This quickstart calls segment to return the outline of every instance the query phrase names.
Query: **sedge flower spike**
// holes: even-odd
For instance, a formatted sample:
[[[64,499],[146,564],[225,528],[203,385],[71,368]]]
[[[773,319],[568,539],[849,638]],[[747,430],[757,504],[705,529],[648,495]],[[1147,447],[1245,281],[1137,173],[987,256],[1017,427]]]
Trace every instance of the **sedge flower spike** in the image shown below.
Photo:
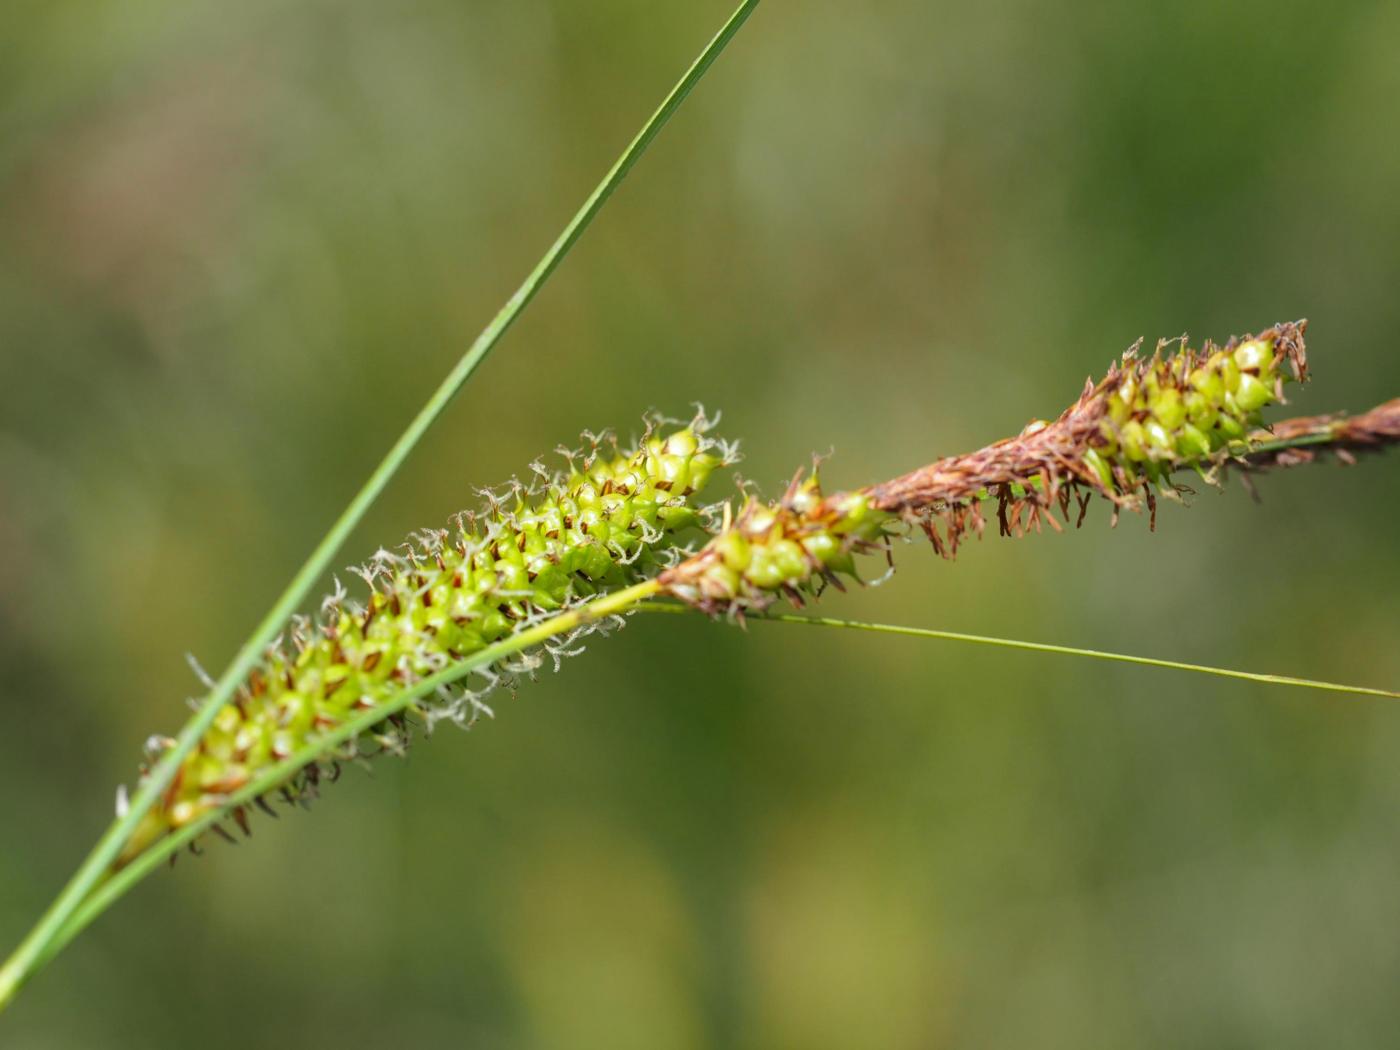
[[[1164,356],[1165,342],[1149,360],[1131,348],[1100,382],[1088,381],[1080,398],[1055,421],[1035,420],[1018,435],[966,455],[945,458],[903,476],[855,491],[823,496],[816,472],[795,478],[779,501],[770,505],[750,497],[737,514],[726,513],[721,533],[696,555],[661,574],[660,581],[669,594],[712,614],[758,612],[782,597],[797,605],[829,584],[840,586],[842,576],[855,577],[854,555],[882,550],[889,556],[891,540],[915,526],[947,557],[953,556],[964,533],[984,530],[983,502],[994,501],[1001,534],[1018,535],[1047,521],[1058,530],[1055,508],[1068,520],[1072,497],[1078,499],[1080,521],[1092,496],[1104,497],[1118,509],[1147,507],[1155,518],[1157,493],[1177,498],[1185,490],[1172,480],[1175,473],[1191,469],[1213,485],[1229,463],[1247,468],[1278,464],[1276,457],[1252,466],[1248,454],[1264,438],[1262,410],[1283,398],[1284,384],[1307,379],[1303,322],[1281,324],[1255,335]],[[1365,434],[1354,421],[1346,432],[1356,445]],[[1334,434],[1339,450],[1343,431]]]
[[[950,457],[866,490],[875,506],[920,524],[940,553],[955,554],[959,537],[968,530],[982,531],[979,503],[989,497],[997,500],[1000,531],[1009,536],[1054,520],[1047,512],[1058,506],[1067,518],[1071,497],[1078,497],[1082,514],[1093,494],[1108,498],[1116,510],[1146,508],[1155,515],[1157,494],[1174,498],[1186,491],[1173,480],[1174,473],[1190,470],[1215,485],[1223,468],[1233,462],[1243,466],[1263,424],[1262,409],[1282,401],[1285,383],[1306,380],[1305,321],[1277,325],[1257,335],[1233,338],[1221,348],[1207,342],[1202,351],[1183,347],[1178,354],[1163,357],[1166,341],[1146,361],[1132,347],[1100,382],[1087,381],[1080,398],[1053,421],[1035,420],[1019,434],[967,455]]]
[[[805,596],[818,594],[827,583],[842,588],[841,575],[856,577],[855,555],[887,549],[897,518],[874,507],[864,492],[840,493],[824,499],[815,469],[808,477],[796,476],[781,500],[771,506],[749,495],[736,517],[726,504],[721,532],[697,554],[662,573],[659,579],[666,592],[708,613],[737,615],[762,610],[781,597],[801,608]]]
[[[353,601],[340,586],[323,604],[319,618],[294,621],[288,644],[275,644],[184,762],[172,784],[135,832],[121,859],[124,864],[166,833],[200,818],[268,768],[353,716],[370,711],[394,694],[534,622],[593,597],[650,578],[683,555],[679,543],[687,532],[704,526],[709,510],[696,501],[714,470],[735,460],[734,447],[708,437],[709,421],[701,414],[689,425],[665,435],[649,434],[633,450],[621,451],[611,438],[585,434],[589,447],[579,452],[561,450],[569,466],[555,475],[536,463],[531,487],[515,482],[501,492],[485,492],[486,508],[457,516],[454,529],[420,533],[396,552],[381,551],[360,571],[370,591],[365,602]],[[445,718],[465,726],[489,710],[482,701],[487,690],[541,665],[543,653],[527,650],[507,664],[480,671],[487,689],[443,691],[436,702],[412,709],[430,725]],[[374,743],[380,751],[402,752],[409,737],[403,715],[391,715],[363,740],[330,757],[328,772],[339,772],[334,760],[355,758],[360,743]],[[309,798],[322,772],[314,763],[280,789],[288,801]],[[556,660],[573,652],[574,636],[553,642],[546,651]],[[147,745],[155,756],[172,742],[156,736]],[[246,830],[247,813],[236,807],[231,815]]]

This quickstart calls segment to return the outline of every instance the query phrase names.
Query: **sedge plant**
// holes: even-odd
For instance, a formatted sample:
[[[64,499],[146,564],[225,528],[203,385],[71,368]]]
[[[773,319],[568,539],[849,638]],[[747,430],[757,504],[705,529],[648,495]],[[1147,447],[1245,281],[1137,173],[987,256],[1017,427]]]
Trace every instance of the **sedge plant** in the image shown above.
[[[858,577],[861,557],[891,563],[894,541],[923,536],[947,558],[994,519],[1003,536],[1080,520],[1094,500],[1155,516],[1160,498],[1180,499],[1185,475],[1218,485],[1228,474],[1299,465],[1329,454],[1344,460],[1400,442],[1400,400],[1357,416],[1306,417],[1269,423],[1264,414],[1307,374],[1303,321],[1194,350],[1162,344],[1149,359],[1131,350],[1055,420],[1037,420],[1012,438],[847,492],[824,494],[816,470],[800,471],[777,501],[747,494],[739,506],[703,502],[713,474],[736,460],[735,446],[716,437],[703,411],[682,424],[653,418],[635,445],[591,434],[553,470],[538,463],[445,528],[420,532],[400,548],[379,551],[362,569],[363,587],[352,593],[338,584],[313,617],[299,616],[315,583],[405,459],[550,276],[659,131],[755,9],[759,0],[743,0],[526,279],[433,393],[217,680],[186,725],[173,736],[153,735],[133,793],[119,792],[117,818],[0,971],[0,1010],[83,929],[148,874],[210,834],[246,833],[252,816],[309,798],[349,760],[406,750],[414,728],[447,721],[467,726],[489,711],[489,692],[576,651],[584,635],[605,631],[639,610],[858,629],[1103,659],[1345,693],[1400,698],[1392,691],[958,633],[773,612],[779,601],[799,606]]]

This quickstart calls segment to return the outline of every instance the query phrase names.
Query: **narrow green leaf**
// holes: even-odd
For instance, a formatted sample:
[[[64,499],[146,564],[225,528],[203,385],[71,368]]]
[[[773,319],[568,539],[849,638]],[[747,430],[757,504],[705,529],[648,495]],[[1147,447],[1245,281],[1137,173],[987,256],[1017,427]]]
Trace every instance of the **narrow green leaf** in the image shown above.
[[[813,617],[789,614],[748,617],[746,623],[776,622],[851,629],[918,638],[951,641],[1102,660],[1251,681],[1260,683],[1390,699],[1400,699],[1400,692],[1278,675],[1251,672],[1128,654],[940,630],[820,617]],[[646,612],[691,613],[690,607],[675,603],[651,603],[638,608]]]

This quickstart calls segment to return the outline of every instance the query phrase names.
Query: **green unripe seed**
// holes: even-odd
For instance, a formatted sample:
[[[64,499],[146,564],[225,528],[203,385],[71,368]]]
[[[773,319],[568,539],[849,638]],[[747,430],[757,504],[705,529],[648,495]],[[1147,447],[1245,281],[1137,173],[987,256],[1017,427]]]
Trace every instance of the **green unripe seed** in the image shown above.
[[[714,571],[713,579],[723,593],[734,594],[740,593],[746,585],[744,573],[722,565]]]
[[[1194,425],[1187,423],[1180,428],[1177,438],[1177,452],[1187,460],[1194,460],[1208,456],[1212,450],[1210,442],[1204,433]]]
[[[1175,443],[1168,429],[1155,419],[1151,419],[1144,426],[1147,445],[1152,459],[1169,458],[1175,451]]]
[[[1222,413],[1217,422],[1216,427],[1219,433],[1225,438],[1232,441],[1243,438],[1246,433],[1246,426],[1233,414]]]
[[[1211,403],[1216,404],[1222,399],[1226,392],[1225,380],[1219,368],[1213,365],[1206,367],[1201,367],[1193,370],[1190,376],[1191,385]]]
[[[720,465],[720,461],[714,457],[701,455],[692,459],[690,465],[690,486],[692,490],[698,492],[706,486],[714,470]]]
[[[720,555],[725,565],[738,572],[743,572],[749,565],[751,558],[751,552],[749,543],[741,533],[732,530],[724,533],[714,541],[716,550]]]
[[[668,491],[679,491],[685,489],[689,481],[689,473],[687,461],[683,457],[667,455],[659,458],[661,466],[661,477],[669,486]]]
[[[1111,458],[1117,454],[1119,448],[1116,427],[1106,420],[1100,423],[1097,447],[1101,455]]]
[[[1221,370],[1227,392],[1232,394],[1238,389],[1241,376],[1240,369],[1232,357],[1225,356],[1222,361]]]
[[[750,536],[767,533],[778,523],[778,512],[772,508],[758,504],[751,504],[746,516],[747,522],[746,533]]]
[[[787,506],[792,510],[800,514],[810,513],[820,504],[822,496],[815,474],[784,496]]]
[[[1111,467],[1099,452],[1092,448],[1085,450],[1083,458],[1084,463],[1091,469],[1106,489],[1114,489],[1114,480]]]
[[[1119,433],[1119,440],[1123,453],[1131,462],[1144,462],[1147,458],[1147,438],[1143,426],[1135,420],[1130,420],[1121,427]]]
[[[699,439],[692,429],[686,429],[677,431],[667,437],[664,444],[665,451],[672,456],[687,459],[695,454],[699,449]]]
[[[1274,355],[1273,347],[1269,344],[1259,340],[1249,340],[1237,347],[1234,353],[1234,361],[1241,370],[1252,371],[1265,371],[1272,368]]]
[[[1186,412],[1180,391],[1174,388],[1170,388],[1161,391],[1150,404],[1149,410],[1159,424],[1169,431],[1175,430],[1185,422]]]
[[[1247,413],[1257,412],[1274,400],[1274,393],[1270,386],[1254,375],[1243,373],[1240,377],[1240,383],[1234,394],[1235,401],[1239,408]]]
[[[785,579],[804,578],[810,571],[810,564],[805,554],[803,546],[791,539],[779,539],[772,543],[770,549],[775,562]]]
[[[843,554],[843,547],[841,541],[836,537],[826,532],[815,532],[802,538],[801,545],[811,557],[824,566],[830,567]]]
[[[665,506],[658,509],[656,517],[659,525],[669,532],[680,532],[693,527],[700,527],[700,515],[695,509],[688,507]]]
[[[773,550],[765,546],[758,546],[752,550],[750,562],[743,574],[745,579],[755,587],[764,590],[773,590],[779,588],[787,580],[788,576]]]
[[[1185,395],[1184,402],[1189,422],[1202,430],[1208,430],[1213,427],[1219,414],[1218,408],[1205,394],[1198,390],[1194,390]]]
[[[1121,391],[1111,395],[1108,401],[1108,418],[1114,426],[1120,427],[1127,423],[1132,417],[1134,409],[1131,402],[1124,397]]]

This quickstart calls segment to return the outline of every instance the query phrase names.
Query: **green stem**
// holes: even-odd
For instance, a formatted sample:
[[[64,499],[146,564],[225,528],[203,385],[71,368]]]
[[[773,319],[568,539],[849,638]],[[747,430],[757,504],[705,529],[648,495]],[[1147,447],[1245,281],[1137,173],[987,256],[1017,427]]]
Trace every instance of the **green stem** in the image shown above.
[[[779,622],[853,629],[929,639],[944,640],[1103,660],[1231,678],[1261,683],[1400,700],[1400,692],[1368,687],[1354,686],[1286,676],[1248,672],[1197,664],[1104,651],[939,630],[819,617],[784,614],[749,617],[746,623]],[[691,613],[690,606],[670,603],[655,603],[639,608],[646,612]]]
[[[1252,440],[1241,453],[1242,457],[1247,460],[1251,455],[1262,455],[1290,449],[1330,444],[1336,440],[1335,429],[1332,425],[1325,425],[1319,430],[1282,439]]]
[[[153,806],[224,705],[261,660],[266,648],[329,567],[333,557],[418,443],[547,280],[653,140],[757,6],[759,0],[744,0],[668,95],[517,290],[452,369],[341,514],[219,678],[211,692],[134,794],[125,815],[111,824],[30,933],[0,969],[0,1012],[5,1008],[42,959],[51,958],[50,944],[102,879],[141,818]]]

